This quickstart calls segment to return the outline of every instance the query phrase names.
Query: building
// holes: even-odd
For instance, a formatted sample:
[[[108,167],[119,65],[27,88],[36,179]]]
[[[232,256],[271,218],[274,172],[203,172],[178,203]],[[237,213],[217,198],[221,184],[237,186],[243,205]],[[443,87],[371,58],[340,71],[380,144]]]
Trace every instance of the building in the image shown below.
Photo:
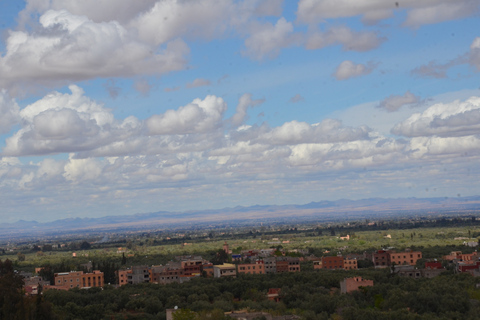
[[[264,263],[265,273],[275,273],[277,272],[276,265],[276,258],[274,257],[268,257],[263,259]]]
[[[357,290],[361,287],[373,286],[374,285],[373,280],[366,280],[361,277],[355,277],[351,278],[346,278],[342,281],[340,282],[341,292],[344,293],[349,293]]]
[[[185,270],[180,262],[169,262],[164,266],[152,266],[150,270],[151,278],[151,282],[161,284],[178,283],[182,283],[189,280],[195,276],[200,276],[200,273],[196,273],[195,275],[189,274],[185,274]]]
[[[45,280],[41,277],[40,276],[24,275],[20,274],[23,276],[24,286],[25,291],[27,295],[34,295],[38,294],[39,287],[46,287],[50,286],[50,282]]]
[[[480,261],[468,260],[470,261],[461,261],[455,260],[455,271],[461,273],[465,272],[469,272],[471,273],[475,270],[477,270],[478,272],[480,265]]]
[[[356,258],[350,258],[346,257],[344,260],[344,269],[347,270],[356,270],[358,269],[358,265],[357,260]]]
[[[129,268],[128,270],[119,270],[116,272],[117,278],[118,283],[120,286],[125,285],[128,283],[128,274],[132,272]]]
[[[288,272],[300,272],[300,259],[298,258],[287,258],[288,264]]]
[[[449,261],[457,260],[460,261],[468,261],[477,260],[478,258],[479,257],[477,252],[476,251],[472,253],[468,254],[464,254],[460,251],[454,251],[449,254],[450,255],[443,256],[443,259]]]
[[[344,258],[341,256],[323,256],[321,260],[321,265],[323,269],[344,269]]]
[[[280,293],[281,289],[279,288],[270,288],[268,291],[267,295],[267,299],[273,301],[277,302],[280,301]]]
[[[287,260],[283,259],[278,259],[276,262],[276,273],[285,273],[289,271],[289,264]]]
[[[214,272],[214,276],[215,278],[226,277],[236,277],[236,266],[233,264],[228,264],[224,263],[223,265],[214,265],[213,268]]]
[[[226,254],[230,254],[232,253],[230,249],[229,251],[229,247],[226,241],[225,240],[223,247],[223,249]]]
[[[213,264],[209,262],[207,263],[204,262],[202,266],[202,273],[207,277],[214,277],[214,271]]]
[[[314,270],[321,269],[322,269],[322,261],[320,260],[314,260],[313,263]]]
[[[436,264],[434,268],[419,269],[414,266],[405,264],[407,265],[397,265],[393,266],[391,272],[399,275],[400,276],[408,277],[416,279],[423,278],[431,278],[435,277],[439,275],[446,270],[440,266],[440,268],[436,268]]]
[[[104,284],[104,274],[98,270],[95,270],[91,273],[83,273],[83,271],[76,271],[61,273],[55,273],[54,276],[55,287],[63,287],[63,289],[68,289],[76,287],[81,288],[98,287],[102,287]]]
[[[422,252],[418,251],[408,251],[408,250],[404,252],[395,253],[397,252],[389,252],[390,256],[390,264],[401,265],[409,265],[413,266],[416,265],[417,261],[418,260],[422,258]]]
[[[237,272],[240,274],[265,274],[265,268],[264,264],[262,260],[260,260],[255,263],[245,264],[238,264],[237,267]]]
[[[372,255],[372,261],[375,267],[385,267],[390,266],[390,254],[388,253],[389,252],[384,250],[380,250],[373,254]]]
[[[436,261],[428,261],[430,262],[425,262],[425,269],[443,269],[443,267],[441,263]]]
[[[127,274],[127,282],[130,284],[148,283],[150,281],[150,277],[149,268],[146,266],[134,266],[131,268],[131,272]]]
[[[200,256],[179,256],[181,257],[176,257],[176,260],[180,261],[181,267],[184,271],[184,275],[189,276],[200,276],[203,270],[203,266],[204,262],[203,258]]]

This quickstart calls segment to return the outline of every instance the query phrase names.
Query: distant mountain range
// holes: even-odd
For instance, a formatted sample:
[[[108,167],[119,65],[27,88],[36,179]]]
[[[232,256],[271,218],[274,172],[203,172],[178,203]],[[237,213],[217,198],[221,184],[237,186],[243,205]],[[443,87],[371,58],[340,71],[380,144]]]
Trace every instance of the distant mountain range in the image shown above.
[[[338,221],[366,219],[390,219],[396,217],[421,216],[462,213],[473,213],[480,212],[480,195],[471,197],[441,198],[404,198],[394,199],[374,198],[359,200],[351,200],[343,199],[335,201],[327,201],[313,202],[302,205],[258,205],[246,207],[240,206],[228,208],[209,210],[178,212],[171,212],[163,211],[121,216],[109,216],[97,218],[72,218],[43,223],[21,220],[14,223],[0,224],[0,238],[6,239],[16,237],[34,236],[91,232],[107,232],[133,230],[167,229],[226,225],[254,223],[260,222],[315,221],[322,223]]]

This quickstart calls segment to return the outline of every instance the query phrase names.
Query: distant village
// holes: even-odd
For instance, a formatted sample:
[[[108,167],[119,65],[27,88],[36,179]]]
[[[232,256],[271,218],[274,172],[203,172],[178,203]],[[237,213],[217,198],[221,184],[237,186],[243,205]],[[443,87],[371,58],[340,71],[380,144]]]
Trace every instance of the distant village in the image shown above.
[[[152,283],[159,284],[182,283],[201,276],[209,278],[236,277],[242,274],[262,274],[296,272],[301,272],[301,262],[313,263],[313,269],[340,270],[358,270],[360,261],[371,261],[370,267],[379,268],[390,268],[391,272],[401,276],[413,278],[434,278],[446,270],[444,266],[449,265],[458,273],[466,272],[476,276],[480,276],[480,254],[476,251],[472,253],[465,254],[460,251],[455,251],[438,259],[427,261],[419,268],[417,261],[422,258],[422,252],[407,250],[403,252],[397,252],[393,250],[380,250],[370,253],[365,252],[361,254],[331,255],[327,251],[323,257],[308,256],[301,250],[294,250],[298,254],[303,254],[303,257],[290,257],[283,251],[281,256],[276,256],[276,249],[245,250],[238,254],[233,254],[226,241],[223,246],[223,250],[218,250],[230,263],[215,264],[196,255],[179,256],[164,265],[136,265],[129,268],[121,269],[116,272],[117,283],[111,285],[120,286],[129,284]],[[25,284],[24,288],[27,295],[34,295],[38,293],[40,287],[44,290],[69,290],[73,288],[104,287],[104,274],[98,270],[92,270],[92,263],[82,265],[89,272],[79,271],[63,272],[54,274],[54,284],[44,280],[38,274],[42,268],[35,268],[35,274],[21,272]],[[361,287],[373,286],[373,280],[367,280],[360,277],[345,278],[340,284],[341,292],[348,293],[357,290]],[[268,294],[269,299],[274,300],[278,298],[278,289],[272,289]],[[123,254],[123,248],[119,248],[117,252]]]

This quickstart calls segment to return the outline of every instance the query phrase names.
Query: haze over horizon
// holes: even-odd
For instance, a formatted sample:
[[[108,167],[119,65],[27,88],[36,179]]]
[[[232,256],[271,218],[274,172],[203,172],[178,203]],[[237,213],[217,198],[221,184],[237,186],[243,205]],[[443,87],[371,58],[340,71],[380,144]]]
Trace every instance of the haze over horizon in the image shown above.
[[[72,217],[92,217],[162,211],[186,211],[240,206],[308,203],[312,201],[367,198],[448,197],[480,195],[480,39],[479,2],[470,0],[447,1],[319,0],[253,0],[143,1],[113,0],[0,0],[0,224],[22,220],[49,221]]]

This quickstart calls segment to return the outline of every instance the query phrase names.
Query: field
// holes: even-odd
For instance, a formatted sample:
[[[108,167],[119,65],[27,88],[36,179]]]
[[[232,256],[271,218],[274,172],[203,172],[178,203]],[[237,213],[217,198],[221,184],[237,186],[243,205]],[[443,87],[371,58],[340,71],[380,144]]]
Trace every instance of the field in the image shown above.
[[[42,251],[42,243],[37,243],[37,249],[33,249],[27,244],[0,256],[2,260],[7,258],[13,260],[17,268],[22,270],[31,271],[36,267],[48,264],[54,265],[62,262],[67,263],[73,267],[89,261],[103,261],[108,260],[120,262],[124,254],[127,259],[127,265],[144,264],[150,265],[157,264],[163,264],[177,255],[199,254],[208,259],[210,255],[222,248],[226,241],[233,253],[238,253],[242,250],[262,249],[274,247],[293,254],[297,251],[320,256],[326,254],[370,252],[384,248],[394,248],[399,251],[409,248],[422,249],[426,258],[442,258],[434,254],[447,254],[451,248],[458,248],[466,252],[472,249],[464,246],[464,242],[476,241],[480,234],[480,226],[462,226],[460,227],[440,227],[375,230],[368,231],[352,230],[337,232],[333,229],[317,229],[310,227],[285,229],[274,234],[268,230],[236,234],[218,230],[212,238],[195,237],[194,233],[190,235],[180,234],[167,236],[146,234],[131,235],[128,239],[116,242],[98,242],[98,239],[87,239],[90,245],[90,249],[82,249],[79,242],[65,242],[66,248],[47,251]],[[340,238],[348,234],[350,238],[346,241]],[[20,255],[24,255],[24,261],[18,261],[22,259]]]

